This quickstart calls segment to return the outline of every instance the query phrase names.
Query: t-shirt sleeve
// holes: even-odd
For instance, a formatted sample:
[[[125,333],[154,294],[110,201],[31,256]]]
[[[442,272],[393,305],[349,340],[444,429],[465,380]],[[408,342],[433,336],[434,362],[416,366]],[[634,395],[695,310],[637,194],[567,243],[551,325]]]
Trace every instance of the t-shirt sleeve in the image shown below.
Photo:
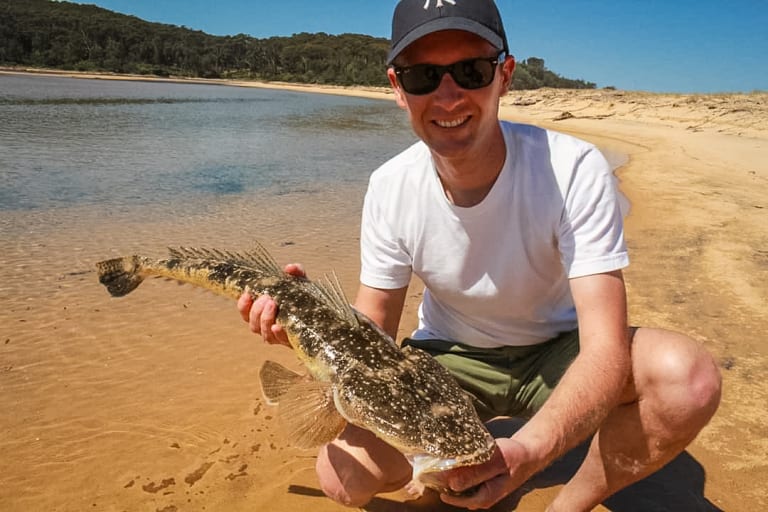
[[[382,198],[378,197],[373,186],[369,185],[364,201],[361,225],[361,236],[360,240],[361,256],[361,265],[360,282],[364,285],[375,288],[386,289],[395,289],[407,286],[410,281],[412,269],[411,258],[399,237],[393,232],[391,219],[386,218],[379,202]]]
[[[596,148],[591,148],[585,152],[576,165],[565,198],[565,203],[560,225],[559,244],[562,262],[569,278],[614,271],[625,267],[630,263],[624,238],[623,219],[617,181],[608,162]]]

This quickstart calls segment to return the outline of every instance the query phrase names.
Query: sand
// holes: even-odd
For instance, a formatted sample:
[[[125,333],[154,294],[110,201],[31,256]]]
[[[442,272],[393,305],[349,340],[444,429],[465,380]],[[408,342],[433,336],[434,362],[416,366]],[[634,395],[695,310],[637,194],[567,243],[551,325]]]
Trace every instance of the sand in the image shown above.
[[[305,509],[320,512],[344,510],[321,495],[313,472],[314,452],[295,449],[281,435],[272,409],[262,403],[256,377],[260,363],[268,358],[299,368],[290,350],[263,345],[240,321],[232,301],[189,287],[152,279],[125,299],[110,299],[95,280],[91,265],[100,259],[135,252],[160,256],[167,244],[244,247],[255,237],[265,240],[280,262],[303,261],[312,276],[336,269],[350,296],[356,288],[358,215],[363,190],[345,188],[327,192],[211,205],[207,214],[179,219],[124,218],[75,207],[49,212],[2,212],[0,218],[0,437],[0,510],[291,511]],[[705,510],[750,511],[768,508],[768,413],[765,405],[768,352],[762,336],[768,317],[768,163],[768,94],[728,95],[666,95],[607,90],[587,91],[543,90],[511,93],[503,101],[501,117],[569,132],[630,157],[618,172],[624,192],[633,203],[626,230],[633,264],[626,271],[632,324],[677,329],[697,337],[718,359],[725,380],[721,409],[689,449],[661,472],[608,500],[599,510]],[[493,510],[541,511],[578,464],[578,449]],[[388,494],[370,503],[368,511],[441,510],[432,497],[407,506]],[[299,90],[392,98],[385,90],[271,85]],[[409,293],[401,334],[412,329],[420,292],[416,283]]]

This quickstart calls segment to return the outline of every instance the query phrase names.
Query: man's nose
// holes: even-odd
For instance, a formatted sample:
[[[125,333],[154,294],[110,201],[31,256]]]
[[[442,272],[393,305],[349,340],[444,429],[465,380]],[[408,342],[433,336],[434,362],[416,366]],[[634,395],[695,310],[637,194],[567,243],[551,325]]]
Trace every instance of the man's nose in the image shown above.
[[[436,90],[432,93],[436,100],[449,102],[461,99],[464,89],[457,84],[449,72],[444,73]]]

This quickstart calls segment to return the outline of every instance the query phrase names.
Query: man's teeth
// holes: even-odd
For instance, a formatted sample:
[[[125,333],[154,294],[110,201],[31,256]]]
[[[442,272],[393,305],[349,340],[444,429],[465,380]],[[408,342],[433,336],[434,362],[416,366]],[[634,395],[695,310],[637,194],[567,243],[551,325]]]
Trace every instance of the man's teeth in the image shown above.
[[[469,117],[463,117],[455,120],[439,120],[435,121],[438,126],[445,128],[451,128],[456,127],[464,123]]]

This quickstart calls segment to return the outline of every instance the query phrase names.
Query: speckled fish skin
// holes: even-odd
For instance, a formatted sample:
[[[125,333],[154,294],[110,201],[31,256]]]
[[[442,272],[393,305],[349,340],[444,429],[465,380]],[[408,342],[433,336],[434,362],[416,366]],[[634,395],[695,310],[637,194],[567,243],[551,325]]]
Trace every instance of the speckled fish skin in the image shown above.
[[[368,319],[350,306],[337,283],[330,281],[320,284],[284,273],[264,248],[259,246],[255,251],[241,254],[199,249],[174,249],[169,259],[157,260],[136,256],[108,260],[97,264],[100,280],[114,296],[121,296],[131,292],[145,276],[158,275],[201,286],[223,295],[236,298],[246,289],[255,297],[264,294],[270,295],[278,305],[278,322],[283,326],[296,353],[314,378],[331,384],[336,409],[348,422],[371,431],[407,456],[414,466],[414,476],[488,461],[493,451],[495,442],[477,415],[468,396],[458,385],[449,372],[424,351],[407,347],[401,350],[391,338]]]

